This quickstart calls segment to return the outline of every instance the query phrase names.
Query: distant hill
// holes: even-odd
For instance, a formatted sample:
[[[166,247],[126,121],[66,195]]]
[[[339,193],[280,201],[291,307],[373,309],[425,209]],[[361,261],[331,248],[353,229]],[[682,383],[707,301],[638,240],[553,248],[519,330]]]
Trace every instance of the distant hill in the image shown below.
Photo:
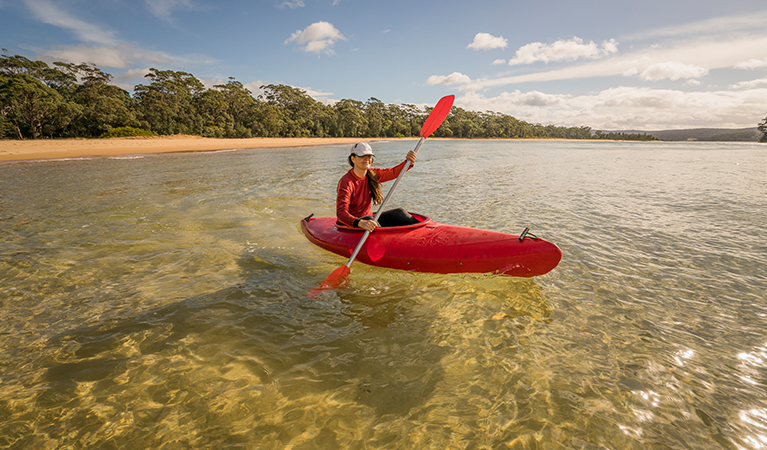
[[[734,129],[712,128],[706,128],[675,130],[646,131],[642,130],[621,130],[620,133],[635,134],[647,133],[661,140],[670,141],[686,141],[690,140],[705,141],[729,141],[752,142],[758,142],[761,136],[761,132],[755,127],[753,128]]]

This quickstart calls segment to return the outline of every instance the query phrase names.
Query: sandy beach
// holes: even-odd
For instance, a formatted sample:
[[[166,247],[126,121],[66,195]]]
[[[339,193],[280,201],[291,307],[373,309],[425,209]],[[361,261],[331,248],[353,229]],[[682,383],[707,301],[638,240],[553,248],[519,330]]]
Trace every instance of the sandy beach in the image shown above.
[[[138,137],[103,139],[2,140],[0,140],[0,161],[13,161],[125,155],[157,153],[212,151],[219,150],[256,148],[276,148],[347,144],[363,141],[371,142],[379,139],[349,138],[270,138],[228,139],[206,138],[191,136],[164,136],[160,137]]]

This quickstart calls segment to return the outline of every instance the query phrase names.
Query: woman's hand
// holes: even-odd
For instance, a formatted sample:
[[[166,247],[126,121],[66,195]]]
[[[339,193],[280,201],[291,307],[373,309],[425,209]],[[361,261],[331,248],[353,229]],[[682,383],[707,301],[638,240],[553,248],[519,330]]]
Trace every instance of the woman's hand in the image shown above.
[[[416,159],[416,152],[412,150],[410,151],[409,151],[406,157],[406,160],[411,162],[410,163],[411,168],[414,164]]]
[[[367,231],[373,232],[376,228],[380,226],[377,222],[373,220],[363,219],[358,222],[358,227],[359,227],[366,230]]]

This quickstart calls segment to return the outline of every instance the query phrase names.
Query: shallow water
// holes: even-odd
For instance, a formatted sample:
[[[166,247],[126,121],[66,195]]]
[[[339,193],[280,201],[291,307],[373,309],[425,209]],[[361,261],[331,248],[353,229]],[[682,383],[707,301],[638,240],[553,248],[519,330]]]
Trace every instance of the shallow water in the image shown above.
[[[349,287],[310,300],[303,296],[346,260],[311,245],[300,233],[299,219],[310,214],[333,215],[335,184],[345,170],[346,146],[0,164],[0,448],[29,449],[90,448],[380,448],[767,449],[767,243],[766,239],[767,146],[745,144],[480,141],[427,141],[421,149],[417,166],[404,178],[390,204],[428,214],[436,221],[518,234],[526,227],[563,249],[563,261],[552,273],[532,279],[479,275],[435,275],[386,270],[354,263]],[[374,144],[380,167],[397,164],[416,142],[401,141]]]

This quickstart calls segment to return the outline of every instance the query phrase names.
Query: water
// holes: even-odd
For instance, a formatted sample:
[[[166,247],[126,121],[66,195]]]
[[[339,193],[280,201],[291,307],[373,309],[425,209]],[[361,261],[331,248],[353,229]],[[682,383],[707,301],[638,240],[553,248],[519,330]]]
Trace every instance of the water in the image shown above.
[[[476,275],[435,275],[394,271],[354,264],[349,287],[310,300],[303,296],[345,260],[308,244],[297,222],[308,214],[333,215],[335,183],[345,171],[346,146],[1,164],[0,182],[0,448],[26,449],[195,448],[334,448],[767,449],[767,208],[767,146],[746,144],[481,141],[427,141],[421,150],[417,166],[404,178],[390,204],[425,213],[438,221],[517,234],[525,228],[563,248],[563,261],[552,273],[531,279]],[[378,166],[393,166],[415,145],[412,141],[374,144]]]

